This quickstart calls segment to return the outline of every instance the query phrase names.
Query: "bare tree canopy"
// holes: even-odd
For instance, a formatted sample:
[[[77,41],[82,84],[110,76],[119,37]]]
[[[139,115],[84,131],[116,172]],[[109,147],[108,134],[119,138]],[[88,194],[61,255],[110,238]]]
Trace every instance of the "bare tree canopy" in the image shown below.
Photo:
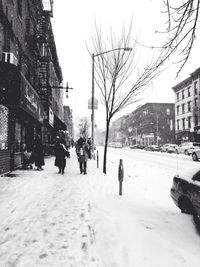
[[[114,115],[131,104],[139,100],[139,98],[143,92],[151,83],[158,73],[158,66],[161,58],[156,58],[156,59],[144,57],[139,49],[141,48],[132,36],[132,25],[131,23],[127,31],[123,27],[121,34],[115,35],[110,29],[110,34],[108,38],[104,37],[100,30],[96,27],[95,35],[93,38],[93,53],[90,53],[93,60],[95,73],[94,77],[96,85],[97,85],[101,94],[102,101],[106,110],[106,114],[105,118],[106,122],[106,132],[104,152],[104,161],[103,170],[106,174],[106,157],[110,122]]]
[[[79,119],[79,123],[78,126],[79,130],[79,134],[85,138],[86,139],[88,138],[89,128],[90,127],[90,123],[87,117],[83,117]]]
[[[174,1],[170,0],[164,0],[165,8],[165,13],[167,16],[167,28],[165,33],[167,33],[167,39],[164,44],[162,48],[162,57],[161,64],[171,57],[172,54],[177,53],[178,57],[178,61],[177,61],[180,65],[177,75],[179,74],[188,60],[190,56],[196,36],[198,26],[199,22],[199,14],[200,0],[178,0]]]
[[[111,30],[109,38],[104,38],[100,30],[96,28],[96,35],[93,39],[93,49],[95,60],[95,82],[101,93],[102,100],[107,112],[107,118],[112,118],[115,114],[134,102],[138,101],[139,97],[145,88],[147,88],[158,72],[155,68],[158,64],[159,60],[157,59],[154,61],[150,59],[145,60],[138,50],[138,44],[131,35],[132,26],[131,24],[127,32],[123,29],[119,38],[116,37]]]

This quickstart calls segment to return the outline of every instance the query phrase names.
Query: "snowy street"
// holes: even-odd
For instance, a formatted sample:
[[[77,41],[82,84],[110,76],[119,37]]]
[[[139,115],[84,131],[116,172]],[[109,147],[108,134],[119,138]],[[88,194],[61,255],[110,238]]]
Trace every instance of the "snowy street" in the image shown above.
[[[13,173],[13,177],[0,177],[0,266],[6,267],[15,266],[19,267],[42,266],[70,266],[77,267],[82,266],[131,267],[180,266],[195,267],[199,266],[200,256],[199,252],[200,238],[193,224],[192,217],[181,213],[172,201],[169,193],[173,176],[179,169],[187,168],[200,164],[199,162],[193,162],[189,156],[125,149],[108,149],[108,155],[107,176],[102,173],[102,164],[103,148],[98,148],[100,157],[100,169],[96,168],[96,161],[88,160],[88,175],[79,174],[78,164],[74,150],[71,149],[71,158],[67,160],[67,167],[64,175],[58,174],[57,169],[54,165],[54,157],[45,159],[44,171],[28,170],[18,170]],[[118,196],[118,166],[120,158],[124,161],[124,169],[123,196]]]

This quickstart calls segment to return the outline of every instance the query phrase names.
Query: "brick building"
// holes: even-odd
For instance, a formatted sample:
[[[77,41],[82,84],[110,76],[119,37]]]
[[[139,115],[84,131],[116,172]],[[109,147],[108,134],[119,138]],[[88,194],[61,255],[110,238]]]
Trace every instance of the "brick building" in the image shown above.
[[[11,170],[21,165],[22,159],[22,152],[25,144],[31,144],[37,132],[41,135],[47,152],[52,143],[55,132],[59,129],[66,129],[64,122],[62,100],[63,102],[62,90],[55,89],[62,84],[62,73],[59,65],[53,33],[51,25],[52,8],[53,0],[28,0],[24,1],[20,0],[13,1],[7,0],[0,0],[0,99],[0,174]]]
[[[113,134],[117,136],[119,142],[120,137],[121,135],[122,142],[129,145],[138,144],[147,146],[155,144],[159,145],[167,143],[175,143],[175,126],[174,103],[146,103],[135,110],[131,113],[127,115],[122,117],[112,124],[111,135]]]

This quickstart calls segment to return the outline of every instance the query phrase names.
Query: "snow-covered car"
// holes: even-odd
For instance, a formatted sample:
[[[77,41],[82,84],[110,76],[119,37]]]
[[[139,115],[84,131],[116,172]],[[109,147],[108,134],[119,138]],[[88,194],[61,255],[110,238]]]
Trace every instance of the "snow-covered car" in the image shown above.
[[[138,147],[138,145],[136,144],[134,145],[130,145],[130,149],[137,149]]]
[[[145,146],[145,150],[150,151],[160,151],[160,147],[156,145],[150,145],[146,147]]]
[[[166,152],[171,153],[176,153],[176,150],[178,146],[175,144],[170,144],[168,147]]]
[[[165,144],[161,146],[161,152],[167,152],[168,148],[170,145],[171,144]]]
[[[181,212],[193,215],[195,223],[197,223],[198,227],[200,226],[200,172],[199,167],[198,167],[190,169],[186,172],[181,173],[173,177],[173,183],[171,189],[170,194],[175,204],[181,211]]]
[[[115,143],[114,147],[117,148],[122,148],[123,147],[121,143],[117,142],[118,143]]]
[[[172,144],[166,143],[168,144],[164,144],[161,148],[161,152],[168,152],[169,153],[176,152],[176,149],[177,145],[176,144]]]
[[[194,149],[192,153],[192,157],[193,161],[198,161],[200,158],[200,148],[196,149]]]
[[[178,146],[177,145],[176,152],[177,154],[182,153],[186,155],[191,155],[194,150],[195,149],[200,148],[200,143],[192,142],[183,142],[183,143]]]

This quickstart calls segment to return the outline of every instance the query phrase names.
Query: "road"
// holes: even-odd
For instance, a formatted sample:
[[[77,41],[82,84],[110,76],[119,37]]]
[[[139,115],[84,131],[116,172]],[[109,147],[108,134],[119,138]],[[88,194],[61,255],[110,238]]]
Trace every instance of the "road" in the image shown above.
[[[191,157],[186,155],[181,154],[177,154],[171,153],[173,154],[162,152],[157,152],[147,151],[139,149],[132,149],[126,148],[120,149],[112,148],[108,148],[108,150],[113,162],[117,163],[118,157],[122,158],[127,168],[132,170],[132,165],[133,161],[138,163],[139,164],[143,163],[146,164],[153,166],[156,168],[165,169],[167,168],[172,174],[179,172],[181,170],[187,170],[194,167],[198,166],[198,164],[200,168],[200,162],[194,162]]]

